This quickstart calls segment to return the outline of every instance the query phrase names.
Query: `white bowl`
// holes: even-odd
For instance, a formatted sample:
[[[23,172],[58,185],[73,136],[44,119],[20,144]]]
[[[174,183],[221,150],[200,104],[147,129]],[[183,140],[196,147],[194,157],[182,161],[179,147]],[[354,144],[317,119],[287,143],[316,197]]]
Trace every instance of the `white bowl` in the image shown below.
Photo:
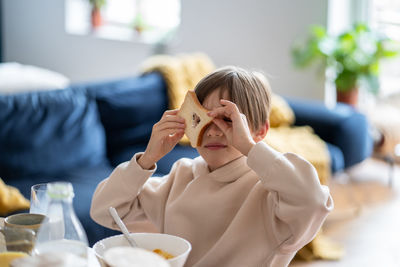
[[[132,236],[138,245],[138,247],[150,250],[156,249],[160,249],[174,255],[174,258],[167,260],[171,267],[183,267],[191,250],[191,244],[186,240],[180,237],[175,236],[166,234],[152,233],[131,233],[130,235]],[[97,257],[104,263],[103,257],[106,250],[113,247],[120,246],[130,246],[124,236],[120,234],[103,239],[94,244],[93,249]]]

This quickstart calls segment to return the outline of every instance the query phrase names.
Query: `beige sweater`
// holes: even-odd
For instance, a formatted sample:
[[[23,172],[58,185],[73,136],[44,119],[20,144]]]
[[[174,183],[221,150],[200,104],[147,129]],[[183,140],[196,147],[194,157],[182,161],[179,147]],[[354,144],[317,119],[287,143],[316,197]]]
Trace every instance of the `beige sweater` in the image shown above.
[[[155,229],[160,232],[180,236],[192,243],[192,251],[185,266],[208,267],[236,267],[287,266],[297,250],[309,242],[316,234],[333,205],[328,187],[320,185],[316,171],[307,161],[292,153],[281,154],[260,141],[249,153],[248,157],[243,156],[210,173],[206,162],[200,157],[193,159],[181,159],[174,164],[170,173],[162,178],[149,178],[155,170],[144,170],[137,164],[136,159],[140,154],[135,155],[131,160],[118,166],[109,177],[100,183],[93,196],[91,211],[92,218],[100,224],[113,229],[117,228],[108,212],[109,205],[115,207],[130,231],[151,231]],[[155,226],[149,227],[149,221]]]

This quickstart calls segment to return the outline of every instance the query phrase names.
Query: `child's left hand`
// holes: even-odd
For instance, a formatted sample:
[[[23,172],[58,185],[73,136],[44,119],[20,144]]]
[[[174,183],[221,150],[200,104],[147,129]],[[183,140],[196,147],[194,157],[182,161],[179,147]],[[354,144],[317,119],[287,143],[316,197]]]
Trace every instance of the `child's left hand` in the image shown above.
[[[219,127],[226,137],[229,144],[231,145],[241,152],[242,154],[247,156],[250,150],[256,143],[254,140],[251,132],[245,115],[241,113],[235,103],[227,100],[221,99],[220,102],[222,106],[214,109],[207,114],[215,119],[212,121]]]

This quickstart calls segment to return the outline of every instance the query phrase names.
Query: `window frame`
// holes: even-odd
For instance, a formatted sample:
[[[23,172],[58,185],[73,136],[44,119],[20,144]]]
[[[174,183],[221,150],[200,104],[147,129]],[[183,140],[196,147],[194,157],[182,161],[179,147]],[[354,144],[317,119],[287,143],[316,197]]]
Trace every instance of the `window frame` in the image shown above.
[[[381,86],[378,97],[386,97],[393,94],[400,94],[400,67],[394,67],[396,66],[400,66],[400,56],[394,58],[386,59],[382,60],[380,66],[380,73],[379,78]],[[353,10],[356,13],[355,16],[366,22],[372,29],[379,29],[379,22],[375,20],[374,14],[375,2],[379,2],[379,0],[371,0],[363,1],[357,0],[356,2],[357,4]],[[400,14],[399,16],[399,22],[396,24],[400,33]],[[400,36],[396,39],[389,35],[389,37],[395,40],[400,42]],[[398,6],[400,13],[400,3]]]
[[[107,11],[106,6],[102,12],[103,24],[97,28],[93,28],[90,21],[91,7],[88,0],[65,0],[65,29],[67,33],[77,35],[91,36],[104,39],[133,42],[137,43],[156,44],[166,44],[171,41],[177,30],[180,26],[181,20],[181,0],[168,0],[176,2],[175,11],[166,13],[174,13],[174,24],[170,22],[171,27],[161,27],[165,25],[158,22],[158,26],[151,23],[151,22],[147,24],[150,25],[148,29],[144,31],[140,31],[134,28],[133,23],[134,17],[132,17],[132,23],[124,22],[119,21],[112,17],[110,17],[110,10]],[[129,0],[135,3],[132,6],[143,1],[141,0]],[[109,2],[116,4],[114,0],[110,0]],[[152,0],[153,4],[157,0]],[[133,11],[131,15],[136,15]],[[166,0],[158,0],[162,1]]]

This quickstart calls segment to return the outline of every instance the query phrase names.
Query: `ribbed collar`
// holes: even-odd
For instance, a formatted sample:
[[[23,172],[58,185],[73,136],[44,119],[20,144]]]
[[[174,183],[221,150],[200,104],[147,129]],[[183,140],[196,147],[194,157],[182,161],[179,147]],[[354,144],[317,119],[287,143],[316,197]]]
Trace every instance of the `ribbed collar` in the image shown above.
[[[220,182],[232,182],[236,180],[247,172],[251,170],[247,164],[247,157],[243,156],[238,158],[215,170],[210,172],[207,164],[202,157],[198,157],[194,159],[193,169],[194,179],[196,179],[201,176],[209,176],[210,178]]]

